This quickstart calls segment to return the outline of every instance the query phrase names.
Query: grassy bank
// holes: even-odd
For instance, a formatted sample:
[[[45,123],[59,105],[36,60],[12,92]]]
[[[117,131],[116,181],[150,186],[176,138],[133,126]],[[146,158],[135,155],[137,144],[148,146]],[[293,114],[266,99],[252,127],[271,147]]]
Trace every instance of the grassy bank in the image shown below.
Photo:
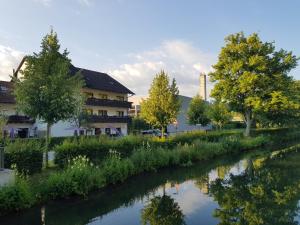
[[[22,176],[18,176],[16,182],[0,189],[0,213],[4,214],[12,211],[16,211],[30,207],[35,204],[53,199],[67,198],[76,195],[86,196],[90,192],[104,187],[110,184],[114,184],[125,181],[129,177],[145,172],[152,171],[156,171],[164,167],[170,167],[189,166],[196,162],[210,160],[226,154],[233,154],[270,145],[276,146],[280,143],[285,142],[299,140],[300,135],[300,131],[292,131],[278,136],[274,135],[262,134],[255,137],[245,138],[235,135],[222,137],[215,141],[209,141],[199,138],[193,140],[183,144],[179,142],[172,149],[163,145],[143,145],[133,150],[131,154],[126,157],[122,157],[121,153],[115,150],[110,150],[105,160],[97,163],[92,162],[87,156],[76,156],[68,161],[65,168],[41,177],[33,182],[30,178]]]

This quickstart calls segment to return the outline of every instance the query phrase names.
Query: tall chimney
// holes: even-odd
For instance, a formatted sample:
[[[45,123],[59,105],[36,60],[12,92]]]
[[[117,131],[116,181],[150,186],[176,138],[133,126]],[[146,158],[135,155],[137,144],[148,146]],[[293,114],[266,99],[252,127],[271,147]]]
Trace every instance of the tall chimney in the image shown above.
[[[204,73],[200,73],[200,93],[199,93],[203,100],[207,101],[207,95],[206,80],[206,74]]]

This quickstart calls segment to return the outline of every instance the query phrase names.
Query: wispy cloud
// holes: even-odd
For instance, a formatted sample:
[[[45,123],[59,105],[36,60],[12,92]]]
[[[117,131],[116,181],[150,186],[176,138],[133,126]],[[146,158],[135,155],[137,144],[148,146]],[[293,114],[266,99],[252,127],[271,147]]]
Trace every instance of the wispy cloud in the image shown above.
[[[20,62],[22,58],[25,54],[22,52],[7,46],[0,45],[0,79],[3,80],[8,80],[11,78],[8,76],[12,75],[12,73],[13,69],[17,67]]]
[[[199,90],[199,73],[202,72],[208,73],[211,69],[211,65],[216,61],[216,56],[208,53],[203,52],[192,44],[188,42],[180,40],[172,40],[163,42],[158,48],[147,51],[130,55],[129,57],[132,63],[124,63],[115,68],[113,68],[108,72],[118,80],[131,89],[139,96],[146,96],[153,78],[160,70],[165,70],[170,76],[175,78],[179,87],[180,94],[189,96],[193,96],[197,94]],[[209,84],[209,91],[211,87],[211,84]]]

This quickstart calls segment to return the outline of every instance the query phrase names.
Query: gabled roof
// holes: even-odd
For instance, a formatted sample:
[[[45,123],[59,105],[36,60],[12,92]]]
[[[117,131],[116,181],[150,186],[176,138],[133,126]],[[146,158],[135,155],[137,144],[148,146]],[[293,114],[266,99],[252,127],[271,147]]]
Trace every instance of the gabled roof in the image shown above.
[[[131,94],[133,95],[134,93],[116,80],[110,76],[108,74],[90,70],[77,67],[71,65],[70,69],[71,75],[75,75],[76,73],[80,71],[82,75],[85,82],[87,88],[106,91],[119,93],[124,94]],[[18,67],[14,73],[14,76],[18,76],[17,75],[20,69],[26,60],[26,56],[24,56]]]
[[[4,81],[0,81],[0,103],[13,104],[17,103],[16,102],[12,92],[13,92],[13,82]]]
[[[106,91],[119,93],[126,94],[134,94],[134,93],[116,80],[110,76],[108,74],[90,70],[85,69],[76,67],[72,65],[70,69],[71,70],[71,74],[74,75],[78,72],[80,72],[83,77],[84,80],[87,88]]]

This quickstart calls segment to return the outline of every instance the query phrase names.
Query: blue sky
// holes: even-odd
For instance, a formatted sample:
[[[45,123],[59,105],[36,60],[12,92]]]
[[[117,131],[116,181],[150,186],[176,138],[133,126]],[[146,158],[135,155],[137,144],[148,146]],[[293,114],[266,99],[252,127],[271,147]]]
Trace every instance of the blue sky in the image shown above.
[[[224,43],[224,37],[229,34],[243,31],[247,34],[258,32],[264,41],[275,41],[276,47],[294,51],[295,55],[300,56],[300,32],[299,28],[300,22],[300,1],[253,0],[249,1],[233,0],[193,0],[90,0],[2,0],[1,4],[0,25],[0,78],[8,80],[8,74],[18,63],[22,55],[38,51],[41,39],[49,30],[52,25],[60,38],[62,48],[67,48],[70,52],[70,56],[74,65],[86,68],[109,73],[131,89],[139,96],[146,95],[153,76],[162,69],[166,70],[171,76],[176,78],[182,95],[194,96],[198,90],[198,72],[209,72],[211,65],[215,63],[219,52]],[[300,79],[300,69],[298,68],[290,72],[295,78]]]

